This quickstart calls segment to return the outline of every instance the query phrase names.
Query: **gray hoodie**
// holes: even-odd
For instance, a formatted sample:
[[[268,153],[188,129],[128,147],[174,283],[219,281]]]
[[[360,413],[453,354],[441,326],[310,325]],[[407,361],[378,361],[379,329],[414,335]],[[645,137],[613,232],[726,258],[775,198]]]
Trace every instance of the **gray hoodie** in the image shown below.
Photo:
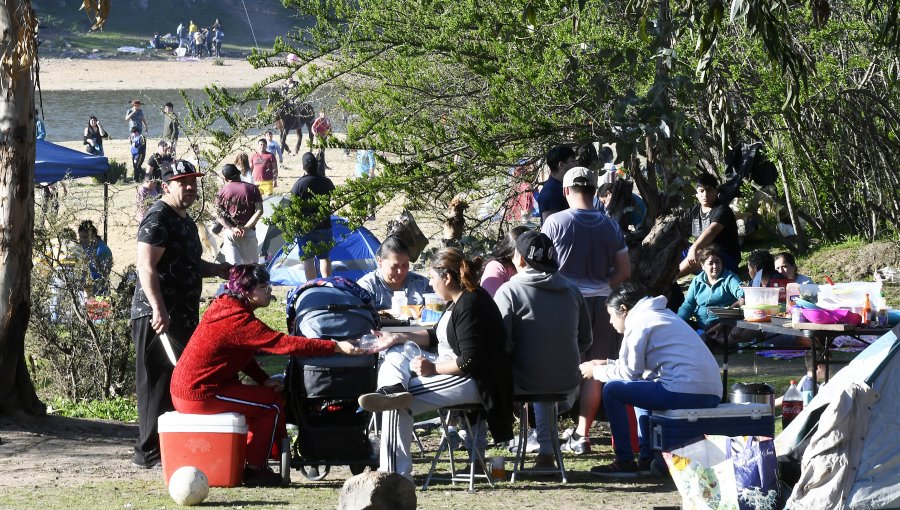
[[[494,298],[502,315],[508,338],[507,348],[513,367],[514,385],[516,394],[568,393],[578,387],[581,381],[581,375],[579,370],[580,354],[588,350],[592,342],[592,329],[587,307],[579,290],[572,282],[559,273],[544,273],[530,269],[518,273],[499,288]]]

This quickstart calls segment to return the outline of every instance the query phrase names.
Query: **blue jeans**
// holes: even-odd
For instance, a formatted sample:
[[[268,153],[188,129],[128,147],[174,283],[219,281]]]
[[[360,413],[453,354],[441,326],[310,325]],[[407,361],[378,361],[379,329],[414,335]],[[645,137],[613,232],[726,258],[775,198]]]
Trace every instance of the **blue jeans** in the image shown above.
[[[715,408],[721,401],[720,396],[712,395],[671,392],[663,388],[662,383],[650,381],[627,381],[618,380],[605,383],[603,389],[603,402],[609,422],[614,443],[614,449],[617,461],[628,462],[635,460],[631,445],[631,437],[626,405],[634,406],[638,421],[638,434],[641,460],[650,460],[653,456],[649,434],[649,420],[650,410],[688,409]]]

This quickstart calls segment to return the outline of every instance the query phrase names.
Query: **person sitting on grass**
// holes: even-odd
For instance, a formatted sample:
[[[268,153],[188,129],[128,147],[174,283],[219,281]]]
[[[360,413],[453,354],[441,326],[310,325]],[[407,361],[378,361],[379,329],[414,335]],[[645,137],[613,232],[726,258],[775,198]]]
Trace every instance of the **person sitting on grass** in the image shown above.
[[[276,486],[282,479],[267,467],[267,460],[286,433],[282,381],[269,376],[254,359],[257,352],[297,356],[323,356],[335,353],[355,355],[368,353],[347,342],[292,336],[273,330],[255,316],[255,310],[269,306],[273,298],[269,274],[260,266],[248,264],[232,267],[225,293],[213,301],[202,317],[173,371],[170,388],[174,410],[187,414],[212,414],[235,412],[244,414],[248,426],[246,464],[243,484],[250,486]],[[254,381],[255,385],[243,385],[237,376],[242,372]]]
[[[714,339],[718,342],[725,340],[723,335],[727,333],[719,323],[719,317],[709,311],[711,307],[730,307],[741,303],[744,295],[739,277],[730,270],[725,269],[717,247],[709,246],[698,251],[697,258],[701,263],[702,272],[694,277],[677,314],[695,329],[705,330],[707,339]]]
[[[627,282],[612,291],[606,302],[611,324],[623,337],[618,360],[590,360],[580,365],[582,376],[604,382],[602,400],[610,425],[616,459],[612,463],[591,468],[591,473],[600,476],[633,476],[637,473],[649,471],[653,455],[649,434],[649,410],[715,408],[722,399],[722,386],[718,363],[699,337],[687,324],[667,308],[667,299],[662,296],[651,297],[648,290],[639,284]],[[639,458],[635,462],[627,411],[627,405],[633,406],[638,419]]]

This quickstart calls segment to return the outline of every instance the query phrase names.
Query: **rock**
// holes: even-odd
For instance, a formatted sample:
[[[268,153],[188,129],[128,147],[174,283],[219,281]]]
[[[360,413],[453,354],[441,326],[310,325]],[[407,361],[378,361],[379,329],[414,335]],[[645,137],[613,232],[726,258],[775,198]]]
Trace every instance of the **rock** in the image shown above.
[[[347,480],[340,491],[338,510],[414,510],[417,504],[415,486],[411,481],[396,473],[385,473],[368,470]]]

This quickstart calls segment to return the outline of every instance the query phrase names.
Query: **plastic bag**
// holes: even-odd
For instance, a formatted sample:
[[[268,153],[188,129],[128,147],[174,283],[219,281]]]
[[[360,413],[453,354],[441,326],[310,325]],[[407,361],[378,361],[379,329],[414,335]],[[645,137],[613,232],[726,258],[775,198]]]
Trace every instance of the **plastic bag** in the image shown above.
[[[707,436],[705,438],[663,454],[671,474],[682,497],[682,508],[686,510],[697,509],[722,510],[726,509],[755,510],[774,510],[777,505],[776,457],[772,438],[759,436],[744,436],[732,438],[725,436]]]

